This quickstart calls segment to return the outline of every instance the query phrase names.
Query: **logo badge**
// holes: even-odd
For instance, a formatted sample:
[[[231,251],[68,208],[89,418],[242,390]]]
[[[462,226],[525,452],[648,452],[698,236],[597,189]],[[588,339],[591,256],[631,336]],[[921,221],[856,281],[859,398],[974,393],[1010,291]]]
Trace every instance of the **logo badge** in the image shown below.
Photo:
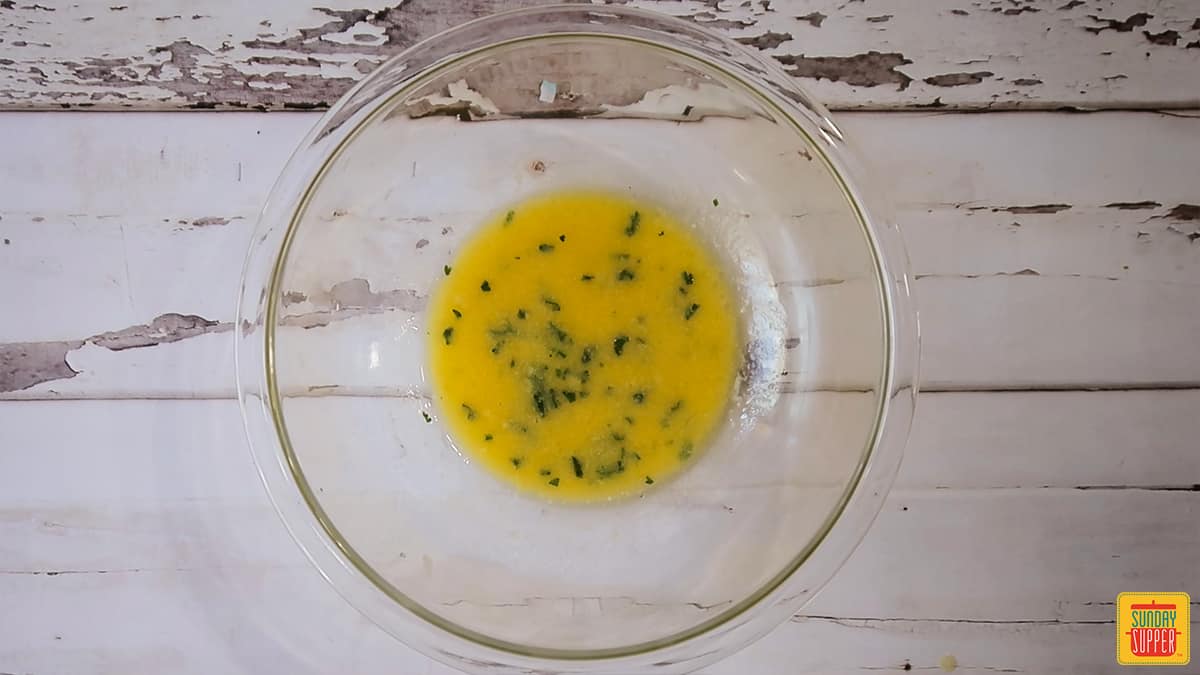
[[[1117,598],[1117,662],[1121,665],[1187,665],[1190,660],[1190,599],[1186,593],[1120,593]]]

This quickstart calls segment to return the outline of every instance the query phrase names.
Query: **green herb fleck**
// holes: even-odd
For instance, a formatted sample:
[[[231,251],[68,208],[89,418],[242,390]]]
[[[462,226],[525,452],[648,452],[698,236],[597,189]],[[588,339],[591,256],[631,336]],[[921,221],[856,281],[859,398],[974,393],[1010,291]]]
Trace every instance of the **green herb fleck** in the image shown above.
[[[558,236],[560,242],[565,242],[566,239],[565,234],[560,234],[559,237]]]
[[[566,390],[564,390],[563,395],[567,400],[567,401],[572,403],[576,401],[577,396],[575,392]]]
[[[639,227],[641,218],[640,212],[634,211],[629,220],[629,223],[624,231],[626,235],[632,237],[637,231]]]
[[[631,417],[626,415],[623,419],[627,424],[631,425],[631,426],[635,424],[635,420]]]
[[[683,406],[683,400],[677,400],[669,409],[667,413],[660,419],[660,426],[665,429],[670,426],[670,421],[673,415]]]
[[[624,461],[619,459],[615,464],[606,465],[598,467],[596,471],[598,477],[604,479],[624,472],[625,468]]]
[[[625,440],[625,435],[618,432],[611,432],[610,435],[613,440],[619,442]]]
[[[555,246],[551,244],[543,243],[538,246],[538,250],[543,253],[549,253],[555,251]]]
[[[589,345],[583,349],[580,357],[582,363],[589,363],[592,359],[595,352],[595,348]],[[584,370],[585,374],[588,372]]]
[[[481,284],[480,288],[484,292],[490,292],[491,288],[490,283],[485,279]]]
[[[554,298],[547,296],[543,296],[543,303],[547,305],[551,310],[556,312],[561,310],[561,306]]]
[[[443,267],[445,277],[446,276],[449,276],[452,268],[448,265],[444,265],[444,269]]]
[[[558,487],[560,481],[558,477],[556,477],[547,482],[550,486]]]
[[[507,225],[512,223],[515,216],[515,212],[513,210],[509,210],[506,214],[504,224]]]
[[[432,419],[428,413],[422,410],[421,414],[424,419],[426,423],[431,423]]]
[[[539,475],[544,476],[550,476],[552,472],[548,469],[544,468],[539,470]]]
[[[540,374],[534,374],[529,377],[529,381],[533,406],[539,417],[544,417],[547,409],[547,394],[544,380]]]
[[[460,311],[456,309],[452,309],[452,313],[453,313],[455,317],[461,319],[462,315]]]
[[[719,205],[719,200],[716,198],[715,197],[712,201],[714,207],[718,207]]]
[[[694,275],[685,269],[681,274],[682,279],[685,285],[692,285],[694,282]]]
[[[683,111],[683,116],[689,116],[692,110],[693,110],[693,106],[691,105],[686,105]]]
[[[692,456],[694,448],[692,441],[685,441],[682,445],[678,455],[680,460],[686,461]]]
[[[583,478],[583,466],[580,460],[576,456],[572,456],[571,459],[572,467],[576,478]]]
[[[524,309],[518,309],[517,314],[517,318],[523,321],[526,317],[526,313]]]
[[[620,356],[622,355],[624,348],[629,339],[626,335],[619,335],[613,341],[613,348],[615,355]]]
[[[651,476],[646,476],[644,479],[645,484],[650,485],[654,484],[654,480]]]
[[[590,281],[594,279],[594,276],[590,274],[585,274],[581,276],[581,280],[585,282],[586,282]]]
[[[623,268],[618,275],[618,281],[629,281],[634,279],[636,274],[627,268]]]
[[[494,338],[502,338],[515,335],[517,331],[510,321],[506,320],[502,325],[492,327],[488,329],[489,335]]]
[[[639,405],[643,404],[645,399],[645,392],[640,391],[633,393],[632,397],[635,403]]]
[[[484,439],[484,441],[490,442],[494,438],[492,434],[485,434]]]
[[[685,320],[689,320],[700,308],[700,304],[693,303],[685,310],[684,315]]]
[[[523,462],[523,458],[518,457],[510,458],[510,461],[514,467],[514,468],[519,469]]]
[[[472,407],[465,403],[461,404],[461,405],[466,415],[466,420],[474,420],[476,417],[476,413]]]
[[[450,345],[452,340],[453,331],[454,331],[453,327],[446,327],[442,333],[444,341],[446,345]]]
[[[659,237],[663,237],[665,234],[665,230],[660,230],[660,232],[658,234]]]
[[[562,343],[570,343],[571,339],[568,333],[561,329],[558,325],[553,322],[549,322],[548,325],[551,332],[558,341]]]

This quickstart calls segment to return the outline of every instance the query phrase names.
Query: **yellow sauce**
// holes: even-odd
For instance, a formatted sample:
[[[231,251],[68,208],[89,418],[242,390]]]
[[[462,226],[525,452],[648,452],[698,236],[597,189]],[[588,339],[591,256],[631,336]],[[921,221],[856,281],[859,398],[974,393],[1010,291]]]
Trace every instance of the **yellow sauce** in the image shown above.
[[[432,298],[429,329],[430,375],[436,404],[460,452],[522,490],[555,500],[594,501],[640,492],[664,480],[693,461],[722,422],[733,387],[739,346],[734,294],[717,260],[685,227],[657,208],[607,193],[562,192],[523,202],[486,225],[445,269],[446,277]]]

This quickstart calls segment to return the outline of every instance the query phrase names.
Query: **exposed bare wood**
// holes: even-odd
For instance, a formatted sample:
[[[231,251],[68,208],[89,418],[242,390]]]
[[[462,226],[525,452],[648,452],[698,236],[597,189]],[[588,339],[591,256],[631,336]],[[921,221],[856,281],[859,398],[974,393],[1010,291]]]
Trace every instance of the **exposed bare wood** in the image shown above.
[[[1200,30],[1187,0],[1096,0],[1087,3],[1056,0],[931,0],[924,2],[804,0],[745,1],[723,0],[612,0],[676,15],[727,35],[774,58],[819,99],[842,109],[951,108],[1193,108],[1200,100]],[[131,0],[120,5],[102,1],[23,3],[12,1],[0,6],[0,108],[17,109],[307,109],[324,107],[389,56],[445,28],[501,10],[537,4],[539,0],[372,0],[341,0],[313,5],[277,0],[247,5],[230,0],[206,3],[201,9],[181,0]]]
[[[895,199],[910,252],[924,327],[924,386],[932,389],[1186,386],[1200,381],[1200,365],[1192,348],[1200,310],[1195,289],[1200,268],[1194,167],[1200,148],[1199,119],[1136,113],[1073,116],[1057,114],[930,115],[844,114],[841,121]],[[28,141],[12,145],[0,165],[10,196],[0,212],[0,276],[30,289],[0,300],[6,315],[31,318],[5,325],[2,343],[36,343],[38,348],[9,344],[3,397],[232,396],[228,335],[242,259],[259,205],[280,166],[313,117],[238,115],[15,115],[0,118],[6,136]],[[344,317],[417,307],[416,292],[348,278],[330,289],[291,289],[287,300],[295,325],[327,324],[336,305]],[[450,227],[470,227],[457,213],[416,229],[409,245],[421,256],[439,256]],[[50,175],[89,188],[63,192],[42,177]],[[813,285],[813,292],[838,292],[831,280]],[[1093,169],[1112,156],[1122,157],[1099,175]],[[182,330],[163,328],[174,319]]]

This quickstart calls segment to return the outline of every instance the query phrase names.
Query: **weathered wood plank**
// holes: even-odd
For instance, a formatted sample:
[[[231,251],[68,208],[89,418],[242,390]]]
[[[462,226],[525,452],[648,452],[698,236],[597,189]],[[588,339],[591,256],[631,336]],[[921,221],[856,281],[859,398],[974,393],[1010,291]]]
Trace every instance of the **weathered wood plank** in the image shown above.
[[[255,675],[268,672],[314,675],[350,671],[367,675],[458,675],[458,671],[438,664],[397,643],[351,608],[312,570],[300,569],[249,571],[238,570],[156,571],[54,576],[0,575],[0,591],[12,609],[35,610],[0,614],[0,658],[15,672],[170,672],[182,675]],[[1000,672],[1089,675],[1112,671],[1114,626],[1110,622],[917,620],[899,617],[799,617],[739,653],[702,671],[709,675],[790,675],[796,673],[839,675],[916,671],[938,673],[951,656],[959,674],[990,675]],[[114,620],[114,607],[138,621]]]
[[[804,0],[614,0],[620,3],[662,11],[713,28],[773,57],[819,99],[838,109],[953,108],[1193,108],[1200,100],[1200,28],[1195,7],[1185,0],[1008,0],[929,0],[924,2]],[[313,6],[281,0],[254,3],[252,9],[234,0],[211,2],[199,8],[182,0],[135,0],[120,4],[91,0],[74,3],[8,1],[0,5],[0,109],[84,107],[107,109],[304,109],[327,106],[372,68],[415,41],[472,18],[515,7],[538,4],[538,0],[408,0],[336,0]]]
[[[1194,523],[1200,509],[1200,461],[1191,452],[1198,392],[1061,393],[1026,395],[986,393],[931,395],[892,496],[865,542],[824,592],[798,618],[755,647],[708,672],[819,672],[936,666],[942,655],[952,654],[967,673],[1005,668],[1041,672],[1094,672],[1112,656],[1084,653],[1096,645],[1111,649],[1114,594],[1129,587],[1188,589],[1198,583]],[[12,402],[0,406],[0,434],[8,451],[0,455],[0,588],[10,611],[0,614],[0,657],[7,667],[31,671],[130,668],[152,664],[180,672],[260,672],[268,663],[294,663],[296,672],[320,672],[354,663],[364,672],[401,663],[407,672],[446,672],[392,643],[349,607],[312,571],[270,510],[243,446],[235,403],[230,401]],[[1052,450],[1057,456],[1039,472],[1014,464]],[[111,621],[113,607],[140,621]],[[1160,467],[1131,468],[1126,461],[1152,460]],[[1140,484],[1168,476],[1175,485]],[[1057,420],[1070,427],[1048,432]]]
[[[1200,199],[1193,180],[1200,151],[1200,119],[1140,113],[1012,115],[845,114],[841,120],[897,203],[909,246],[924,323],[924,384],[933,388],[1181,386],[1200,381],[1200,363],[1193,346],[1200,314],[1195,286],[1200,280]],[[257,210],[288,152],[314,118],[310,116],[201,115],[167,116],[13,114],[0,117],[3,136],[18,139],[0,159],[0,171],[9,195],[0,214],[0,280],[25,290],[0,297],[3,315],[24,319],[6,322],[0,333],[9,370],[4,397],[231,396],[229,330],[242,258]]]
[[[367,675],[458,675],[458,671],[439,665],[394,641],[343,602],[314,571],[298,569],[243,572],[216,569],[197,571],[154,571],[97,575],[0,575],[0,590],[12,608],[39,610],[0,614],[0,658],[15,672],[172,672],[180,675],[286,673],[312,675],[350,671]],[[1090,675],[1112,671],[1114,626],[1110,622],[917,620],[897,617],[806,617],[793,620],[737,654],[702,671],[709,675],[787,675],[798,673],[841,675],[913,671],[938,673],[945,658],[953,656],[957,674],[993,675],[997,672]],[[114,607],[138,621],[113,620]]]

